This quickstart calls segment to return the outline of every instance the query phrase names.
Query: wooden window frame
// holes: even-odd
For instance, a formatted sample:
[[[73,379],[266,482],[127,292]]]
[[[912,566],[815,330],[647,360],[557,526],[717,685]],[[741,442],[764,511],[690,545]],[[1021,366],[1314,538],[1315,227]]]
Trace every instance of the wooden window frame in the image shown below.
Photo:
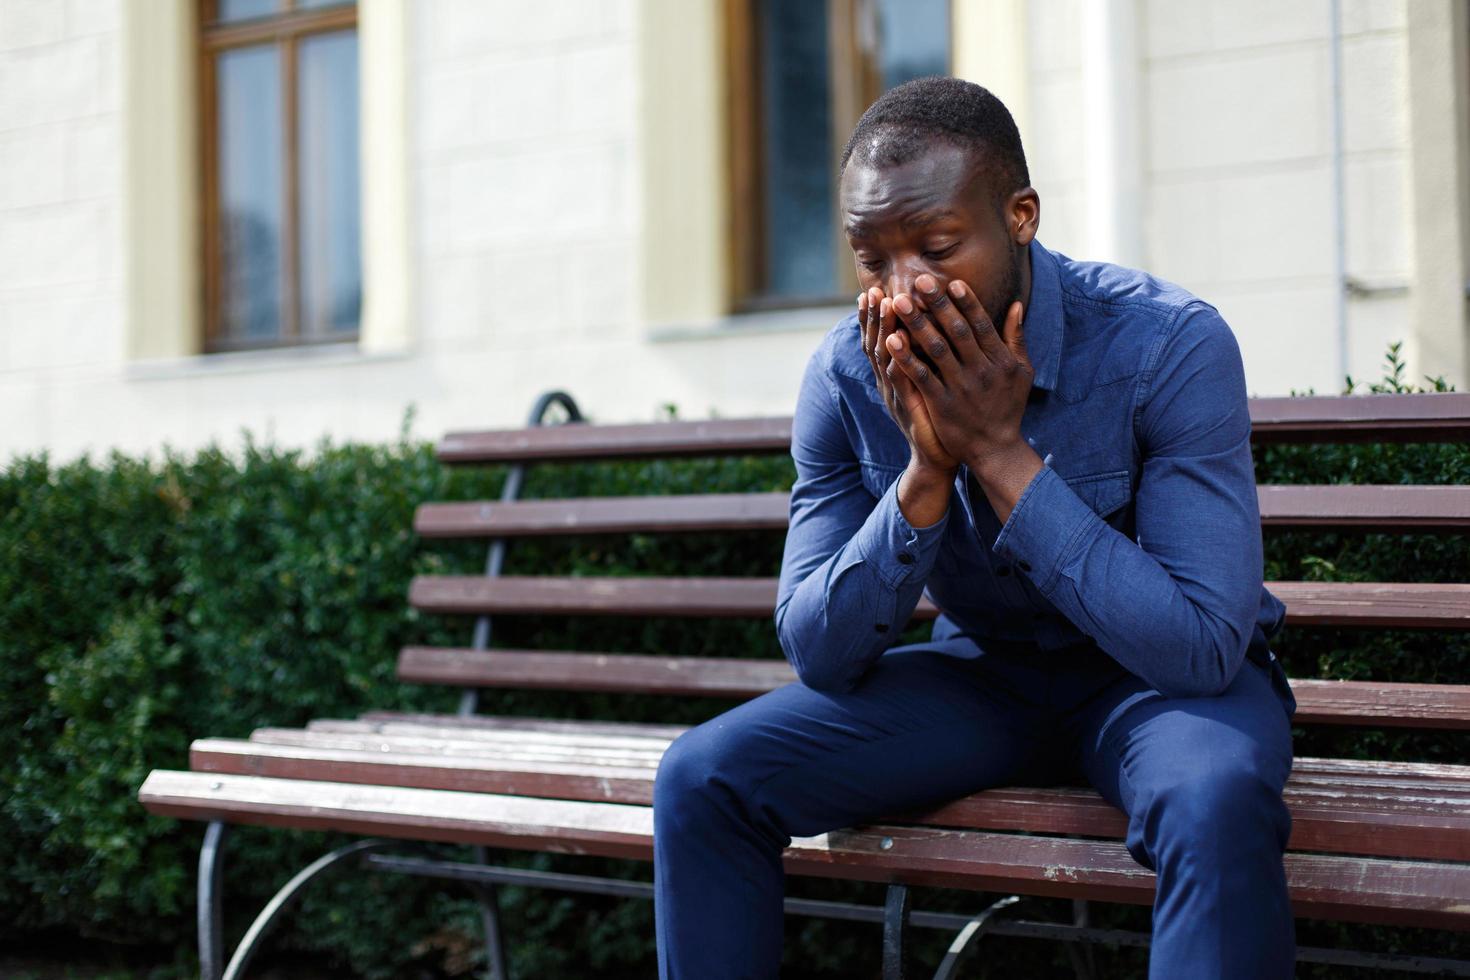
[[[297,51],[301,39],[312,35],[357,28],[358,13],[356,1],[318,8],[295,8],[295,0],[277,0],[278,12],[246,20],[217,24],[217,0],[199,0],[199,45],[198,49],[202,240],[204,349],[206,353],[354,342],[361,336],[361,316],[357,329],[320,337],[303,337],[300,332],[298,130]],[[225,337],[222,332],[222,259],[219,240],[218,95],[214,66],[216,57],[227,50],[274,42],[280,52],[282,141],[282,160],[281,329],[276,337],[251,340]]]
[[[764,152],[764,130],[761,119],[760,40],[755,27],[755,0],[724,0],[728,93],[726,109],[730,135],[728,147],[730,308],[737,313],[847,304],[859,289],[856,272],[839,215],[835,214],[831,230],[835,246],[837,295],[826,297],[785,298],[760,293],[759,286],[766,259],[766,234],[761,162]],[[828,75],[831,98],[831,167],[835,173],[840,154],[863,111],[882,93],[882,79],[877,47],[876,10],[868,0],[826,0],[829,50]],[[953,68],[955,43],[951,11],[948,61]]]

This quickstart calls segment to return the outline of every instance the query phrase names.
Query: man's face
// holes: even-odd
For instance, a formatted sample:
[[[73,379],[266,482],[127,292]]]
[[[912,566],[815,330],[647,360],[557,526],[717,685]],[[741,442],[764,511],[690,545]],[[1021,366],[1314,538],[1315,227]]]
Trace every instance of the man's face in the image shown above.
[[[1000,324],[1011,301],[1023,299],[1023,254],[1035,232],[1040,208],[1034,191],[1026,190],[1001,199],[968,150],[938,142],[932,148],[906,163],[881,167],[850,160],[840,183],[840,204],[845,232],[854,255],[859,283],[865,290],[877,285],[887,297],[914,292],[914,278],[926,272],[936,277],[942,289],[951,280],[960,279],[974,290],[994,323]]]

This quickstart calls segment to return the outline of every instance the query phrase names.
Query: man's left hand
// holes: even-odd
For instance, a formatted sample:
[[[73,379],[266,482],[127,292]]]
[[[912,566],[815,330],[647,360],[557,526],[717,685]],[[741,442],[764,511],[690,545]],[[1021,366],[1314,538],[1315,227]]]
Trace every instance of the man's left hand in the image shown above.
[[[1018,300],[1009,307],[1000,333],[971,288],[956,279],[943,289],[933,275],[921,274],[914,283],[923,307],[906,293],[894,298],[893,309],[908,330],[895,332],[886,340],[893,358],[888,370],[901,370],[922,394],[938,438],[954,457],[966,463],[981,483],[1001,519],[1005,520],[1021,491],[1041,467],[1041,460],[1021,436],[1020,424],[1035,375],[1024,342],[1022,305]]]

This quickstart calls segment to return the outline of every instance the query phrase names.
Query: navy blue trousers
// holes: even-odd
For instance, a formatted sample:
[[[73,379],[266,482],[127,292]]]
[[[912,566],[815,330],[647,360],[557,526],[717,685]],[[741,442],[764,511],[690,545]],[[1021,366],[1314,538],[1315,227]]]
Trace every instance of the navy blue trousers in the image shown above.
[[[781,852],[794,836],[811,836],[996,786],[1088,782],[1128,816],[1126,847],[1138,862],[1157,873],[1150,978],[1288,978],[1294,973],[1295,937],[1282,860],[1292,821],[1280,795],[1292,765],[1289,708],[1279,689],[1285,675],[1247,660],[1226,692],[1214,697],[1168,699],[1092,646],[1057,652],[985,653],[973,661],[936,653],[919,644],[887,651],[851,693],[822,693],[795,682],[760,696],[687,731],[673,742],[659,766],[655,788],[655,913],[660,976],[666,980],[777,977],[782,956],[784,879]]]

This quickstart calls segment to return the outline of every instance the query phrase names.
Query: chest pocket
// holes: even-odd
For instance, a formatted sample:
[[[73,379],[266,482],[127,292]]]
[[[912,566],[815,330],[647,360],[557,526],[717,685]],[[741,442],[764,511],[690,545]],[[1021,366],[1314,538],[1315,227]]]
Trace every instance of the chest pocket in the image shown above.
[[[1124,509],[1131,499],[1131,480],[1127,469],[1106,472],[1064,477],[1069,487],[1098,515],[1116,526],[1123,515]]]
[[[866,489],[876,498],[880,498],[884,495],[891,484],[898,480],[902,474],[904,467],[880,463],[865,459],[860,461],[860,472],[862,481]]]

